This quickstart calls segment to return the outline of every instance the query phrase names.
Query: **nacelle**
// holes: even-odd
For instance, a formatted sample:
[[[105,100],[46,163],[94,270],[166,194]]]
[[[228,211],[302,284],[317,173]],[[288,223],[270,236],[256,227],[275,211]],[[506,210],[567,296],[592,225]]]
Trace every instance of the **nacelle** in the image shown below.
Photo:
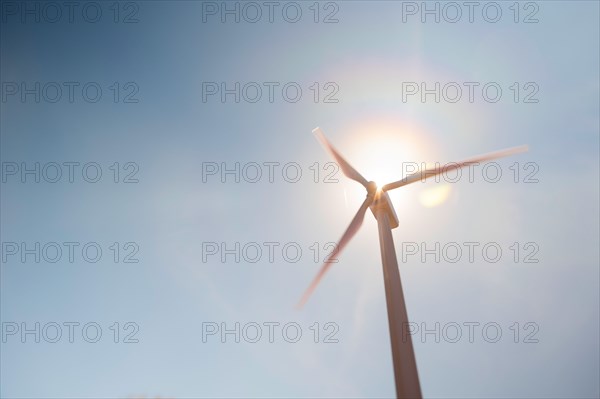
[[[379,212],[383,212],[388,215],[391,230],[399,227],[399,222],[396,214],[390,199],[387,193],[383,191],[379,190],[375,193],[375,199],[370,208],[376,218]]]

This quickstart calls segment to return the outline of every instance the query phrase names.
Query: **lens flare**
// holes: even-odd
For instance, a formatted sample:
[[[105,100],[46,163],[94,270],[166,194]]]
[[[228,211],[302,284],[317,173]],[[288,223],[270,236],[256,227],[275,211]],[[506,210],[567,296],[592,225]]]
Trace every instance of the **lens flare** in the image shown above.
[[[419,195],[419,200],[422,205],[429,208],[438,206],[445,202],[448,199],[451,192],[451,185],[447,183],[442,184],[438,185],[424,189]]]

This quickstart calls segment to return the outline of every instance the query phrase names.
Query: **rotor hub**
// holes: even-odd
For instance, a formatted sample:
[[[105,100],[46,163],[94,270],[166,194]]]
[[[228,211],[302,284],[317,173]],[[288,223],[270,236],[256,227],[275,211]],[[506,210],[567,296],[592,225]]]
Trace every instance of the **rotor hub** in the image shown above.
[[[374,195],[377,191],[377,183],[373,181],[371,181],[367,183],[367,190],[369,195]]]

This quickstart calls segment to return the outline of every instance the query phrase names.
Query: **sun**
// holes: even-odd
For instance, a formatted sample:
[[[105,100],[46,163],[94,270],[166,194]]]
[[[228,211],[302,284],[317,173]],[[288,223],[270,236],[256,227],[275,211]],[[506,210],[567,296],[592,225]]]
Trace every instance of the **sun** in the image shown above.
[[[369,181],[374,181],[379,191],[384,185],[398,180],[421,169],[427,161],[435,160],[438,152],[436,144],[431,139],[429,134],[421,127],[397,120],[368,120],[354,126],[348,133],[346,141],[343,145],[344,150],[348,150],[348,159],[357,170]],[[419,196],[413,201],[427,207],[432,207],[440,205],[448,199],[451,188],[445,185],[438,187],[433,183],[427,183],[421,187],[416,187]],[[400,192],[394,197],[401,197]]]
[[[352,154],[352,162],[359,171],[368,180],[376,182],[379,188],[386,184],[400,179],[412,171],[414,166],[426,158],[431,149],[427,145],[428,140],[422,132],[414,127],[400,124],[382,123],[378,123],[361,125],[352,131],[349,136],[351,141],[350,150]]]

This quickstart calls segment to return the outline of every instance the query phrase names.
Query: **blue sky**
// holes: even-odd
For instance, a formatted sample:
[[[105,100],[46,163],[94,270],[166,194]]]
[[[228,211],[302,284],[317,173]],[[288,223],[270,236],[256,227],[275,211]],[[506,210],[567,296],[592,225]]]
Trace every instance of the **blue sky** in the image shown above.
[[[338,239],[365,197],[361,187],[337,173],[338,183],[323,183],[326,162],[331,161],[310,132],[319,125],[350,162],[369,179],[378,174],[402,177],[402,162],[447,162],[514,145],[529,144],[529,153],[498,161],[504,177],[495,184],[478,177],[472,182],[416,184],[390,193],[401,224],[393,233],[399,258],[407,244],[497,243],[504,252],[498,263],[487,262],[479,253],[472,264],[464,256],[455,263],[411,256],[399,265],[409,316],[418,326],[453,325],[497,323],[503,333],[499,342],[489,343],[477,329],[473,343],[463,336],[456,344],[430,335],[413,335],[422,388],[425,397],[599,397],[599,326],[599,30],[597,1],[519,3],[519,23],[514,22],[513,2],[499,2],[502,16],[496,24],[486,21],[477,7],[472,24],[465,17],[455,23],[402,15],[409,3],[352,1],[319,3],[319,23],[314,23],[313,2],[298,2],[303,14],[298,23],[288,23],[276,8],[272,24],[264,17],[256,23],[225,21],[209,14],[204,23],[202,2],[138,2],[119,8],[119,22],[132,12],[138,23],[114,23],[111,2],[99,2],[103,14],[98,23],[87,22],[76,9],[73,22],[20,21],[3,0],[0,46],[2,92],[0,156],[4,167],[67,162],[98,163],[103,173],[99,183],[88,183],[76,174],[75,183],[21,182],[18,175],[7,175],[0,192],[2,256],[0,304],[2,327],[69,322],[98,323],[104,332],[98,343],[89,343],[76,334],[73,344],[64,336],[56,343],[7,335],[0,356],[1,397],[125,397],[139,395],[173,397],[393,397],[394,385],[376,222],[369,212],[362,228],[301,312],[293,307],[320,266],[309,249]],[[255,103],[210,97],[203,103],[203,82],[259,82],[296,83],[304,90],[298,103],[287,102],[277,89],[272,104],[264,97]],[[504,90],[499,102],[487,102],[477,89],[472,103],[464,98],[456,103],[402,96],[406,82],[440,83],[491,82]],[[264,177],[256,183],[201,177],[207,161],[226,165],[273,162],[298,164],[303,176],[297,183],[287,182],[277,170],[272,184]],[[5,254],[10,243],[97,243],[104,253],[97,263],[61,258],[56,264]],[[228,244],[279,242],[273,263],[264,255],[255,263],[212,256],[202,262],[203,242]],[[8,95],[12,82],[34,84],[77,82],[74,101],[33,101],[33,96]],[[206,323],[264,327],[258,343],[201,335]],[[303,335],[297,343],[288,343],[277,329],[273,343],[265,337],[270,322],[299,324]],[[113,262],[111,244],[118,241],[121,261],[129,241],[138,245],[137,263]],[[102,87],[102,96],[96,104],[83,100],[81,88],[91,81]],[[113,183],[113,163],[119,162],[119,181],[137,165],[137,183]],[[296,263],[286,260],[279,250],[290,242],[304,251]],[[320,97],[337,87],[336,103],[314,102],[312,83],[318,82]],[[423,199],[437,186],[444,186],[445,200],[432,208]],[[138,343],[122,343],[125,322],[136,322]],[[336,343],[323,343],[326,322],[337,326]],[[536,166],[538,183],[524,183],[525,163]],[[536,343],[523,343],[528,321],[537,327]],[[531,248],[538,248],[535,264],[520,261]],[[124,95],[137,88],[136,103],[123,103]],[[321,23],[328,12],[335,12],[338,23]],[[520,243],[519,262],[514,262],[511,244]],[[119,343],[114,343],[112,325],[120,322]],[[537,103],[522,102],[535,86]],[[519,162],[519,183],[513,182],[514,162]],[[314,322],[319,322],[319,343],[314,343]],[[313,182],[315,161],[321,172],[318,183]],[[113,100],[115,81],[119,83],[119,102]],[[519,102],[513,100],[515,81],[520,89]],[[539,23],[521,22],[531,12]],[[518,343],[514,342],[514,323],[518,323]]]

